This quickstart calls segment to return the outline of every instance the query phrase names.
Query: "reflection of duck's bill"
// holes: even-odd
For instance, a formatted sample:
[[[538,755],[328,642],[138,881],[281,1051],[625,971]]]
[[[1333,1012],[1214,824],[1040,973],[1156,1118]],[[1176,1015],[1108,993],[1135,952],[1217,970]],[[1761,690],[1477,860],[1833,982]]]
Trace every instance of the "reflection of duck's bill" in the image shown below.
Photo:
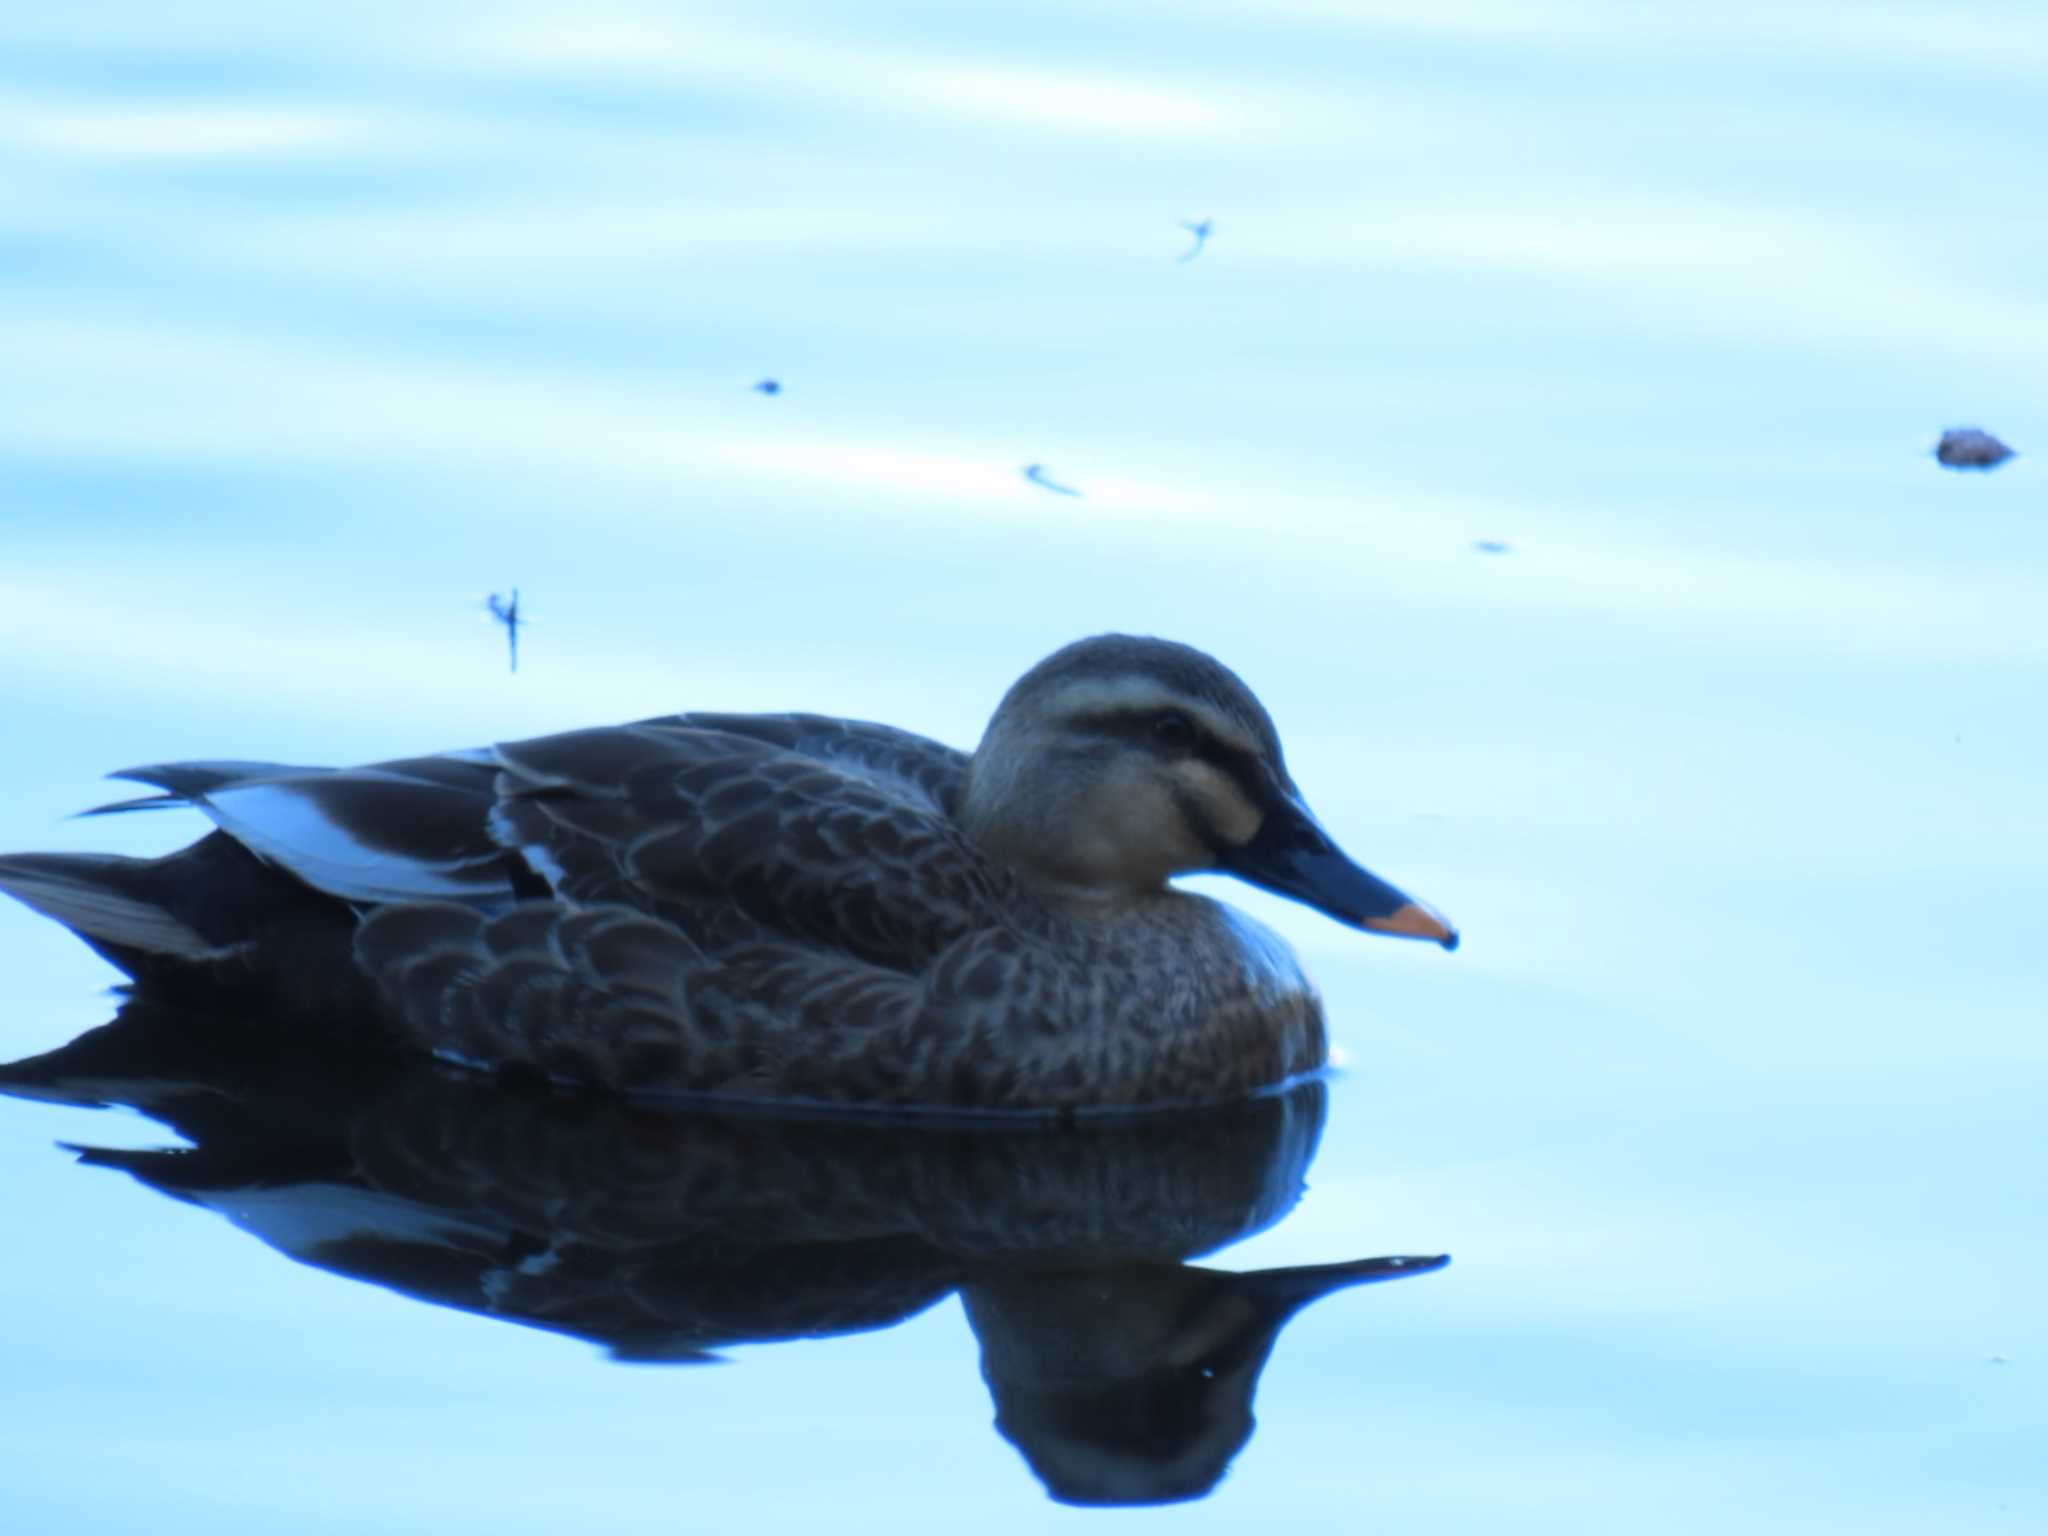
[[[1450,1262],[1449,1254],[1428,1256],[1387,1256],[1350,1261],[1243,1272],[1234,1278],[1239,1291],[1261,1297],[1288,1313],[1333,1291],[1431,1273],[1445,1268]]]
[[[1460,942],[1457,930],[1436,911],[1358,865],[1337,846],[1299,799],[1283,793],[1250,842],[1225,854],[1220,864],[1226,871],[1253,884],[1303,902],[1348,925],[1395,936],[1430,940],[1454,950]]]

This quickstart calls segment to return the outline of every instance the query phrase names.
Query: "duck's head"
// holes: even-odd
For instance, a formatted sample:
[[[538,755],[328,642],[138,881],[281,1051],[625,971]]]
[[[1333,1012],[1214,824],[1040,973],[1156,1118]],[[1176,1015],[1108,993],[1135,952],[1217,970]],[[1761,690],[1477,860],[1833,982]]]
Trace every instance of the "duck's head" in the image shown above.
[[[1155,892],[1173,875],[1220,870],[1303,902],[1351,926],[1457,946],[1457,933],[1441,916],[1351,861],[1322,829],[1291,782],[1271,718],[1242,680],[1214,659],[1186,645],[1149,638],[1105,634],[1068,645],[1029,670],[1002,699],[972,760],[960,810],[960,821],[979,844],[1030,879],[1080,899],[1119,900]]]

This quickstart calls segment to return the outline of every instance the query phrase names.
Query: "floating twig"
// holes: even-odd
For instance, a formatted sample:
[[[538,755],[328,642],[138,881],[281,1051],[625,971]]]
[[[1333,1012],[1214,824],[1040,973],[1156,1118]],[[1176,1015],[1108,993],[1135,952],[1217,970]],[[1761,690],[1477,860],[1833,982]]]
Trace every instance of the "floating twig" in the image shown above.
[[[509,601],[496,592],[488,595],[485,606],[491,617],[506,628],[511,673],[516,674],[518,667],[518,631],[524,622],[519,611],[519,593],[517,588],[512,588]]]
[[[1023,467],[1022,473],[1026,479],[1047,490],[1064,496],[1079,497],[1083,494],[1080,490],[1056,481],[1051,478],[1042,464],[1034,463]]]

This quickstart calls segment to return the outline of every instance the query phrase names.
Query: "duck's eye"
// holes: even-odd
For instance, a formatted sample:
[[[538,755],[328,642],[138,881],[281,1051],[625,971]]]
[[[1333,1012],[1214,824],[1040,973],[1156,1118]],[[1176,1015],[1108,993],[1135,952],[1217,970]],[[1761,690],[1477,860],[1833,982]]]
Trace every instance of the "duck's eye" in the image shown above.
[[[1151,730],[1153,739],[1157,744],[1174,749],[1185,749],[1192,746],[1196,739],[1196,731],[1193,723],[1187,715],[1179,711],[1165,711],[1156,717],[1152,723]]]

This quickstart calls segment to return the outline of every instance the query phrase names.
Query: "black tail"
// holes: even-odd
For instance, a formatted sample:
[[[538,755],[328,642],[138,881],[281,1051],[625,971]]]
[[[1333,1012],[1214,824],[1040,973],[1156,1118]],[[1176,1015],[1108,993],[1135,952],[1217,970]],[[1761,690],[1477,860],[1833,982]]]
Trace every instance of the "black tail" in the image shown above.
[[[71,929],[94,950],[161,1001],[207,1006],[238,1001],[305,1015],[336,1015],[367,1004],[368,992],[350,957],[356,919],[353,910],[256,857],[224,833],[215,832],[172,854],[151,860],[99,854],[0,854],[0,890]]]
[[[103,955],[129,954],[198,964],[223,958],[224,949],[172,910],[152,875],[160,861],[95,854],[29,854],[0,855],[0,889],[72,930]],[[133,976],[133,967],[116,958],[114,962]]]

